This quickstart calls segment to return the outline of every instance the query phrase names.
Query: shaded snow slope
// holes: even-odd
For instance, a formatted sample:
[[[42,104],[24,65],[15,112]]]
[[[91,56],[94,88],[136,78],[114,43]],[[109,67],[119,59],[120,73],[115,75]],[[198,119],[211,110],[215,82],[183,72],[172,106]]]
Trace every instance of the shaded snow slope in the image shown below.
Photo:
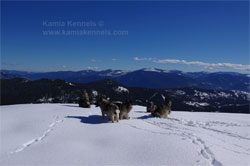
[[[134,106],[130,115],[131,120],[122,120],[118,123],[112,123],[102,119],[100,109],[93,106],[89,109],[80,108],[74,104],[27,104],[23,105],[1,106],[1,158],[0,165],[109,165],[207,165],[218,166],[222,165],[243,166],[250,165],[250,115],[246,114],[232,114],[177,112],[173,111],[169,119],[152,118],[147,112],[145,107],[138,106]]]

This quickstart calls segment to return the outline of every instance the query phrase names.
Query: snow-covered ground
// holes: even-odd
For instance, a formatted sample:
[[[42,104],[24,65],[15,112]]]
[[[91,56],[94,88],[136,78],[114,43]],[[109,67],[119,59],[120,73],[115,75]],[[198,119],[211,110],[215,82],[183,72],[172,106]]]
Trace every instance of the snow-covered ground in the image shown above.
[[[185,165],[211,165],[218,166],[222,165],[229,166],[245,166],[250,165],[250,115],[244,114],[208,113],[202,113],[180,112],[172,111],[169,119],[152,118],[147,112],[145,107],[138,106],[134,106],[130,114],[131,120],[122,120],[118,123],[112,123],[102,119],[100,109],[93,106],[89,109],[80,108],[75,104],[28,104],[22,105],[1,106],[1,159],[0,166],[15,165],[69,165],[71,166],[78,165],[171,165],[176,166]]]

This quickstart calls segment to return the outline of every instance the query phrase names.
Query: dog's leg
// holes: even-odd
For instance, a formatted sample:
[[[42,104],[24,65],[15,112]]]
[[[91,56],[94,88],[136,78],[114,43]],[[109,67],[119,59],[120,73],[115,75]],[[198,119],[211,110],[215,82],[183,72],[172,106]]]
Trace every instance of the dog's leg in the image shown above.
[[[110,120],[111,120],[113,124],[114,122],[114,115],[113,112],[110,116]]]
[[[117,113],[116,116],[116,121],[119,122],[119,113]]]
[[[122,113],[120,113],[119,116],[119,120],[123,119],[122,118]]]
[[[119,119],[122,120],[124,115],[123,111],[122,113],[121,111]]]
[[[105,114],[103,110],[102,113],[102,119],[104,119]]]
[[[128,112],[127,114],[126,112],[125,119],[130,119],[129,114],[128,116]]]
[[[161,117],[160,113],[158,112],[153,112],[152,115],[156,117]]]
[[[163,115],[163,119],[164,118],[168,119],[168,113],[166,113]]]

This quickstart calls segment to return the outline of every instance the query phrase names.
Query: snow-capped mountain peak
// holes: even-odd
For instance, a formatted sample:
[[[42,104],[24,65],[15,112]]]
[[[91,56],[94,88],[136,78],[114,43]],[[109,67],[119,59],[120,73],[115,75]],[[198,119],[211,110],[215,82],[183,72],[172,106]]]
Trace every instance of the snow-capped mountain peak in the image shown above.
[[[162,70],[155,68],[145,68],[141,70],[145,71],[156,72],[162,72]]]

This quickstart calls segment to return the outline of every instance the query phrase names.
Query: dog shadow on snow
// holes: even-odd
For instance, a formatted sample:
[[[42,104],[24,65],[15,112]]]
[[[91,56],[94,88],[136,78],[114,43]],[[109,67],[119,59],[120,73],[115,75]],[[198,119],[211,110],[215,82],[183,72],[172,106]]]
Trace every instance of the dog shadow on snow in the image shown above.
[[[141,120],[146,119],[154,118],[150,113],[149,115],[145,115],[140,117],[135,118],[138,119],[143,119]]]
[[[90,124],[99,124],[106,123],[109,121],[105,119],[102,119],[102,116],[98,115],[91,115],[87,117],[83,116],[67,116],[64,118],[79,119],[81,123]]]

